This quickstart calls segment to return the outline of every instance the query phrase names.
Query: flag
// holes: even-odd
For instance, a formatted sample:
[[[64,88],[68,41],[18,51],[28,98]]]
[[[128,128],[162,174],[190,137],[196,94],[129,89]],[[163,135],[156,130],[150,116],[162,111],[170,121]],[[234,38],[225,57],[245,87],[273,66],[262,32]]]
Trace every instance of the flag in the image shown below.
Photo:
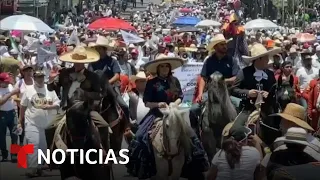
[[[145,40],[134,34],[126,32],[127,31],[120,30],[121,33],[124,41],[127,45],[130,44],[138,43],[142,42],[146,41]]]
[[[78,34],[76,29],[74,29],[69,38],[67,42],[68,46],[69,45],[73,44],[77,46],[80,45],[80,41],[78,37]]]

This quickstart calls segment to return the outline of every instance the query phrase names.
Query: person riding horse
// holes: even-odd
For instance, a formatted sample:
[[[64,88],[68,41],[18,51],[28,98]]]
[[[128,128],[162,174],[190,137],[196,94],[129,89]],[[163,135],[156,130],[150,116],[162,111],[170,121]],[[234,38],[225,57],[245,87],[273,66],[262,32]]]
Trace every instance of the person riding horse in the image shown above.
[[[205,62],[202,68],[201,73],[201,78],[198,89],[196,101],[197,103],[193,104],[192,108],[190,110],[190,117],[191,125],[195,130],[195,131],[199,136],[198,123],[198,118],[201,114],[201,108],[198,103],[202,100],[204,89],[210,77],[210,75],[217,71],[221,73],[225,79],[225,82],[229,85],[233,83],[239,70],[239,67],[236,61],[233,60],[232,57],[228,56],[227,51],[227,41],[222,34],[217,34],[212,40],[210,44],[208,45],[207,49],[210,51],[214,50],[215,51]],[[239,99],[235,97],[231,97],[231,99],[237,107],[239,103],[238,104]]]
[[[101,93],[100,84],[95,82],[99,79],[97,74],[91,72],[85,68],[84,63],[89,63],[94,62],[99,60],[99,53],[92,49],[79,46],[75,47],[73,51],[66,53],[59,58],[61,61],[74,63],[74,66],[72,68],[68,68],[62,69],[58,72],[51,72],[49,78],[49,82],[47,86],[49,91],[62,88],[61,101],[60,107],[62,108],[63,112],[60,112],[48,127],[48,128],[56,127],[59,122],[64,118],[66,114],[66,110],[69,108],[67,103],[68,99],[70,99],[77,88],[81,88],[85,92],[84,95],[86,99],[92,102],[97,100],[100,101],[102,97]],[[105,133],[109,133],[109,127],[108,123],[104,120],[98,112],[92,111],[90,114],[93,122],[98,128],[101,136]],[[106,142],[102,142],[103,145],[108,143]]]
[[[235,123],[232,128],[237,128],[238,125],[244,125],[247,121],[250,114],[256,109],[255,104],[256,98],[262,96],[265,100],[268,96],[269,92],[276,82],[274,74],[271,70],[267,69],[268,67],[269,57],[274,55],[280,52],[282,50],[279,48],[275,48],[268,51],[262,44],[256,43],[258,44],[253,45],[251,49],[251,57],[247,56],[243,56],[244,60],[252,63],[251,66],[246,67],[239,72],[237,76],[233,86],[231,89],[231,95],[238,97],[242,99],[240,106],[242,110],[238,116],[237,121],[241,123]],[[262,104],[262,112],[265,104]]]
[[[150,61],[145,65],[145,69],[149,72],[157,75],[157,76],[147,81],[146,88],[144,94],[143,100],[146,106],[150,108],[149,112],[141,121],[135,138],[129,146],[129,154],[130,162],[127,164],[128,172],[140,178],[148,178],[156,175],[155,161],[150,139],[149,134],[156,119],[164,117],[159,108],[166,108],[172,104],[176,106],[182,103],[183,93],[179,81],[176,77],[172,76],[172,70],[173,70],[183,65],[183,61],[179,58],[169,57],[161,53],[154,61]],[[188,166],[185,166],[185,172],[187,172],[186,176],[190,179],[204,179],[201,173],[206,171],[208,167],[208,162],[206,158],[206,155],[200,142],[191,129],[190,131],[192,144],[192,157],[188,157],[187,162]]]
[[[116,100],[118,104],[121,108],[124,114],[126,122],[128,122],[125,124],[131,124],[129,123],[130,119],[130,114],[128,105],[125,103],[121,95],[120,88],[120,74],[121,70],[119,64],[111,55],[114,49],[115,45],[115,41],[109,38],[103,37],[104,36],[99,36],[96,42],[92,47],[94,47],[96,51],[100,54],[100,57],[98,61],[93,62],[89,64],[88,68],[90,71],[94,71],[101,70],[106,76],[109,83],[113,88],[109,89],[109,91],[114,91],[116,98]]]

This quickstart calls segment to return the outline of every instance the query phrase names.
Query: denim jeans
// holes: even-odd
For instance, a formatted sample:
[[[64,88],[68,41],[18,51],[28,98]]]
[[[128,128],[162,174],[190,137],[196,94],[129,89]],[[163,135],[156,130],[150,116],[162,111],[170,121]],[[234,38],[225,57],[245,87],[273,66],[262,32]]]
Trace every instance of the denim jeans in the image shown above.
[[[10,133],[11,139],[11,144],[17,144],[17,133],[16,135],[13,131],[15,127],[16,129],[16,124],[15,120],[16,118],[16,114],[15,110],[10,110],[12,111],[0,111],[0,148],[2,153],[2,157],[5,158],[9,157],[8,156],[8,151],[6,142],[6,138],[7,128],[8,128]]]

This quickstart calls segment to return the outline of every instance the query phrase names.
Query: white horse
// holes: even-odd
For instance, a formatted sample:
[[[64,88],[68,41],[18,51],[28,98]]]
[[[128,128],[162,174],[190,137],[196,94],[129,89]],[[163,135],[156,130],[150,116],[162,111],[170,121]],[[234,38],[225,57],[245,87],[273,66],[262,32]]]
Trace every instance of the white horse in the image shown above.
[[[189,110],[181,110],[176,107],[172,106],[165,110],[161,110],[164,115],[162,119],[160,118],[156,119],[152,130],[150,135],[152,143],[155,156],[155,160],[157,172],[156,176],[152,177],[151,180],[179,180],[183,166],[185,162],[185,156],[191,154],[191,141],[190,137],[192,131],[188,123],[189,118],[188,114]]]

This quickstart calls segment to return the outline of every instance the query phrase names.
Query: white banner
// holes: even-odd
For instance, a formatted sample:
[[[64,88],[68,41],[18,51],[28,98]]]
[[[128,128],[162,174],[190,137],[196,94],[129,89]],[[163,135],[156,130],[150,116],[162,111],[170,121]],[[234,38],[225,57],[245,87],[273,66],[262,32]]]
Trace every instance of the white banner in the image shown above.
[[[178,78],[181,85],[182,90],[184,95],[183,102],[183,103],[190,104],[192,103],[192,100],[195,92],[195,88],[197,83],[197,79],[199,75],[201,72],[203,65],[203,63],[199,63],[195,62],[194,63],[190,63],[186,64],[179,68],[174,70],[174,76]]]
[[[120,30],[121,33],[123,38],[124,42],[128,45],[132,43],[133,44],[138,43],[146,41],[145,40],[134,34],[126,32],[127,31]]]

